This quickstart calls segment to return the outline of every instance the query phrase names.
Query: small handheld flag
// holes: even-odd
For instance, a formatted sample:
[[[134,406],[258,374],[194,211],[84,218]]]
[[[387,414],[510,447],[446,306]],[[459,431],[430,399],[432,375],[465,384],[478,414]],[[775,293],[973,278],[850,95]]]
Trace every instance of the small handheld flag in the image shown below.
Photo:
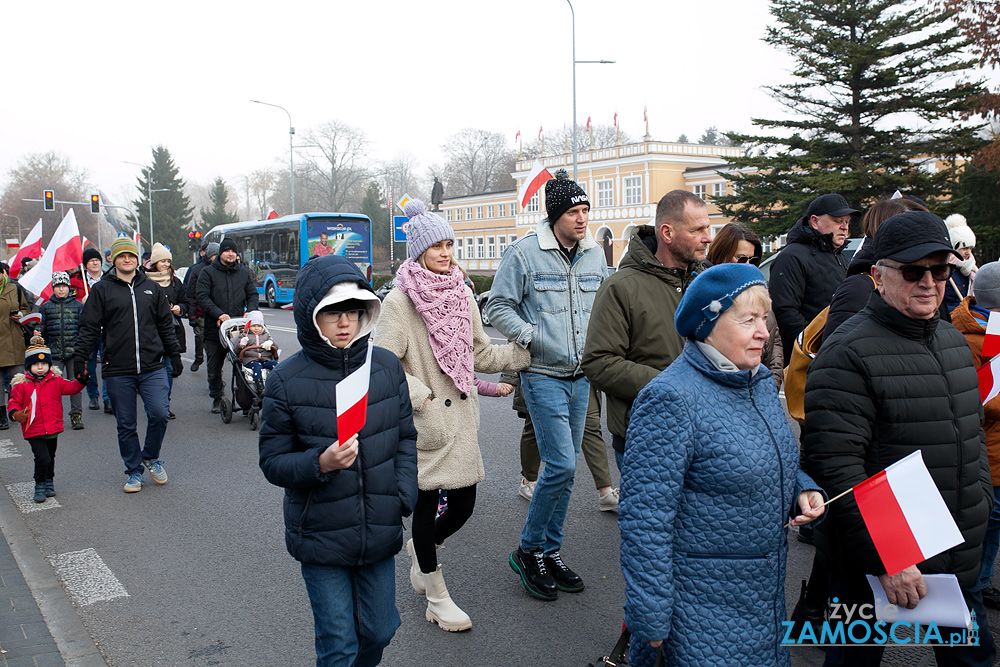
[[[373,343],[369,338],[366,360],[362,366],[342,380],[336,385],[337,425],[338,442],[342,444],[361,431],[366,422],[368,396],[370,380]]]

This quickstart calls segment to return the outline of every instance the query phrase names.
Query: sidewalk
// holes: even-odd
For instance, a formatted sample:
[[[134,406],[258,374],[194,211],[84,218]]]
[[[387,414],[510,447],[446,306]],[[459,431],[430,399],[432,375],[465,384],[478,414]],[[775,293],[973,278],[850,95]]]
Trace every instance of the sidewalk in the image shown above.
[[[61,655],[10,548],[5,538],[0,544],[0,589],[2,593],[0,600],[0,664],[5,667],[26,666],[49,667],[66,665]]]

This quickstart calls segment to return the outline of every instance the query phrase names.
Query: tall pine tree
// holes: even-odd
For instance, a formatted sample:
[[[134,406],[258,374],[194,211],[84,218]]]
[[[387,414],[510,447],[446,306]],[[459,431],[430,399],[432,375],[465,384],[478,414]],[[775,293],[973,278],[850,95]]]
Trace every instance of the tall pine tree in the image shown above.
[[[856,208],[892,194],[896,189],[932,201],[949,195],[954,188],[957,160],[973,154],[982,144],[975,125],[959,121],[983,85],[961,78],[976,62],[962,54],[970,42],[923,4],[894,0],[772,0],[771,12],[775,20],[768,30],[764,41],[791,54],[796,60],[793,83],[767,87],[771,95],[793,114],[789,119],[753,119],[754,124],[771,134],[751,135],[727,134],[734,144],[748,147],[743,157],[729,159],[735,194],[715,200],[725,212],[764,235],[779,234],[791,227],[815,195],[840,191]],[[937,157],[949,166],[939,170],[930,169]]]
[[[220,175],[213,182],[209,192],[209,198],[212,204],[212,209],[200,208],[201,223],[198,228],[203,232],[219,225],[239,222],[239,216],[234,212],[230,213],[226,209],[229,195],[227,185]]]
[[[162,144],[152,149],[152,165],[143,169],[141,175],[137,180],[137,188],[141,197],[133,202],[139,216],[140,232],[144,242],[144,250],[151,248],[151,241],[159,242],[170,247],[173,253],[186,252],[188,236],[193,218],[194,207],[190,205],[189,198],[184,194],[185,180],[178,178],[179,169],[175,166],[169,151]],[[152,231],[150,227],[150,189],[152,198]]]

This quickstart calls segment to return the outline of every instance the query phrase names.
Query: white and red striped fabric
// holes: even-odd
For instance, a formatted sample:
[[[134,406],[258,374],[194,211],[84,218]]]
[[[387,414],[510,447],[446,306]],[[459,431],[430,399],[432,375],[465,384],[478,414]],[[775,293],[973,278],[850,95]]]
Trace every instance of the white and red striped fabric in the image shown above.
[[[266,219],[269,220],[275,219],[279,217],[275,210],[271,207],[270,206]]]
[[[918,450],[852,488],[855,499],[870,535],[888,574],[893,575],[965,541],[923,461],[921,452]]]
[[[526,207],[528,202],[544,183],[554,178],[542,164],[539,160],[535,160],[532,166],[532,170],[526,178],[519,194],[519,198],[522,208]]]
[[[70,271],[82,265],[83,254],[80,234],[74,211],[71,207],[50,240],[47,250],[42,256],[37,264],[20,279],[21,286],[45,300],[52,295],[51,281],[53,271]]]
[[[368,396],[371,371],[371,362],[373,346],[371,339],[369,339],[366,362],[358,369],[336,384],[337,424],[338,442],[342,444],[361,431],[366,421]]]
[[[996,382],[1000,375],[1000,355],[994,358],[989,362],[983,364],[977,371],[979,385],[979,389],[983,405],[997,396],[1000,392],[1000,382]]]
[[[17,253],[9,262],[10,269],[9,274],[11,278],[16,278],[21,270],[21,262],[25,257],[35,258],[39,257],[41,253],[42,231],[42,220],[40,217],[35,226],[31,229]]]
[[[991,312],[988,319],[985,331],[985,337],[981,355],[986,358],[994,357],[1000,354],[1000,312]]]

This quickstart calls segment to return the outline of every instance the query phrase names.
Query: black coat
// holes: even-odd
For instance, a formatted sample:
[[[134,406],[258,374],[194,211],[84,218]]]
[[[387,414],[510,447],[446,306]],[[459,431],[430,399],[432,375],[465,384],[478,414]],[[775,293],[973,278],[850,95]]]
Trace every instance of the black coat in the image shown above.
[[[798,335],[821,310],[830,304],[834,293],[846,275],[847,263],[841,254],[843,248],[833,248],[832,234],[822,235],[808,224],[808,217],[803,217],[789,231],[786,245],[780,252],[771,266],[769,288],[772,301],[772,307],[782,338],[786,366],[790,357],[795,339]]]
[[[221,263],[220,258],[216,259],[200,273],[196,289],[197,302],[205,314],[205,328],[218,329],[217,319],[224,314],[234,318],[242,317],[244,313],[258,309],[259,300],[254,278],[247,269],[237,262],[230,266],[226,266]]]
[[[203,317],[204,314],[197,302],[196,290],[200,273],[212,263],[207,257],[203,256],[199,261],[191,265],[185,275],[184,282],[185,293],[189,304],[188,319],[197,319]]]
[[[336,349],[321,338],[312,320],[312,310],[334,284],[351,281],[370,289],[358,269],[344,258],[329,256],[310,260],[299,272],[295,291],[294,314],[301,350],[280,363],[267,379],[259,442],[260,466],[268,482],[285,488],[284,511],[287,551],[299,561],[315,564],[350,566],[369,564],[395,555],[403,545],[402,518],[410,514],[417,498],[416,437],[406,378],[398,358],[379,346],[373,350],[366,423],[359,434],[358,456],[350,468],[323,474],[319,470],[319,454],[337,439],[336,384],[365,363],[369,336],[364,336],[345,349]]]
[[[802,437],[804,470],[832,497],[919,449],[926,465],[966,541],[917,565],[921,572],[956,574],[964,589],[977,585],[982,543],[991,509],[993,493],[982,425],[983,412],[971,350],[964,336],[946,321],[910,319],[886,303],[878,293],[873,294],[866,308],[827,340],[808,371],[805,394],[805,421]],[[854,570],[876,575],[886,572],[851,494],[828,507],[837,558]]]
[[[871,267],[875,264],[874,255],[871,249],[873,242],[867,238],[864,245],[856,252],[851,261],[846,277],[837,288],[832,299],[827,320],[824,326],[823,339],[829,338],[841,324],[864,308],[867,304],[876,285],[870,275]]]
[[[157,283],[158,287],[162,290],[167,300],[169,305],[176,305],[180,307],[180,316],[174,315],[173,318],[175,334],[177,338],[179,348],[181,352],[186,352],[186,332],[184,331],[182,318],[188,315],[190,307],[189,301],[186,295],[184,285],[180,278],[174,276],[170,285],[166,287],[161,286]]]
[[[67,297],[60,299],[54,295],[40,307],[40,313],[42,318],[41,331],[46,344],[49,348],[54,359],[58,361],[71,358],[74,352],[73,344],[79,327],[79,321],[83,310],[83,306],[71,291]]]
[[[131,284],[119,280],[113,266],[91,289],[80,319],[80,326],[74,346],[74,358],[77,368],[83,368],[89,358],[98,337],[102,338],[103,346],[101,375],[105,377],[141,374],[163,368],[162,357],[180,355],[180,350],[174,331],[173,317],[164,294],[157,284],[138,271]]]

